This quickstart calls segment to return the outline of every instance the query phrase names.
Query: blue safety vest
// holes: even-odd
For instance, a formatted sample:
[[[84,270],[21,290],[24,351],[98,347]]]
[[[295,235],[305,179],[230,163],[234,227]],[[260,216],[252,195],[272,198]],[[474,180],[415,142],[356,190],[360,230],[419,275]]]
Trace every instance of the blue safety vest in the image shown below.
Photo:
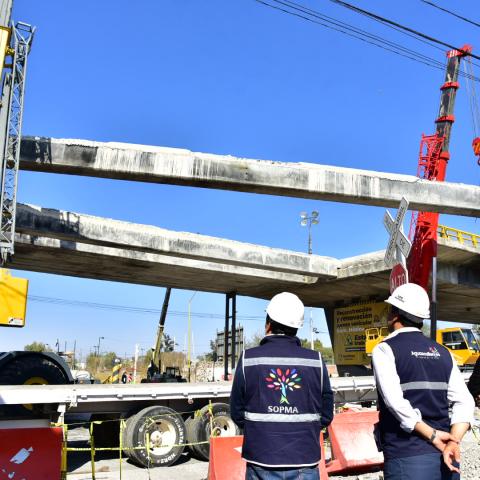
[[[418,409],[421,413],[423,421],[433,428],[445,431],[450,431],[450,423],[448,410],[449,404],[447,396],[449,379],[452,371],[453,363],[450,353],[445,347],[426,337],[420,331],[400,333],[389,339],[383,340],[392,348],[396,367],[404,397],[408,400],[414,409]],[[414,432],[408,433],[400,427],[400,422],[388,408],[379,392],[378,401],[380,420],[380,438],[384,454],[386,459],[419,455],[439,452],[434,446]]]
[[[322,389],[325,373],[323,363],[318,352],[302,348],[298,338],[281,335],[272,335],[264,338],[260,346],[245,351],[242,364],[245,380],[245,388],[244,441],[242,455],[245,461],[268,467],[296,467],[316,465],[320,459],[319,437],[321,428]]]

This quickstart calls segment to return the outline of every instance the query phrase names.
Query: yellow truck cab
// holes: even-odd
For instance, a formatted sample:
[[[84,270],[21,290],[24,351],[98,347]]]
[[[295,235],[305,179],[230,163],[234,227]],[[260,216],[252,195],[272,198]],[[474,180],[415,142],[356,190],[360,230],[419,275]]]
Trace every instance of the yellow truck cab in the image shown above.
[[[470,328],[453,327],[444,329],[438,330],[436,336],[436,341],[449,349],[461,370],[468,370],[473,368],[477,360],[480,356],[480,340],[477,334]]]

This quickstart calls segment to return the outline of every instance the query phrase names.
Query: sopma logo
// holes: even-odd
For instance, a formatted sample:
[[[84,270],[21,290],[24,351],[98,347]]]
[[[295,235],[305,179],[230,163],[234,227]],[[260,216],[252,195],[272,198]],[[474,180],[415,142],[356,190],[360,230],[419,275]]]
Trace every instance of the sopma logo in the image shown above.
[[[284,403],[290,404],[287,398],[288,390],[292,391],[295,389],[300,389],[301,387],[300,383],[302,379],[296,369],[291,369],[287,368],[284,372],[279,368],[275,369],[272,368],[268,375],[265,379],[267,383],[268,388],[281,391],[280,405]]]
[[[427,352],[423,352],[411,351],[411,355],[416,357],[416,358],[437,359],[441,356],[437,349],[434,347],[430,347],[428,351]]]

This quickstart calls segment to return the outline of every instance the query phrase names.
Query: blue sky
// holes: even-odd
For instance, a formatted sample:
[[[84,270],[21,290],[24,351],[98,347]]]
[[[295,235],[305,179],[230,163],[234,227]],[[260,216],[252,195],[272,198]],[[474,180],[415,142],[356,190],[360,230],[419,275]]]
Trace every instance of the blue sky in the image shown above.
[[[415,175],[421,133],[433,133],[443,72],[267,7],[253,0],[151,0],[15,1],[14,18],[38,26],[29,62],[23,134],[55,137],[126,142],[185,148],[196,151],[292,162],[309,162]],[[385,209],[305,200],[191,188],[22,172],[19,181],[19,201],[33,204],[300,251],[307,249],[307,231],[299,226],[299,211],[319,210],[321,223],[313,230],[313,253],[342,258],[385,248],[388,238],[381,221]],[[26,328],[2,330],[0,350],[20,348],[34,339],[54,345],[57,338],[71,349],[74,339],[84,354],[103,337],[101,349],[132,354],[135,342],[147,349],[153,342],[158,316],[65,306],[29,301]],[[16,273],[30,279],[30,294],[38,296],[161,309],[164,289],[23,272]],[[390,2],[357,0],[355,4],[456,45],[479,44],[480,30],[418,1]],[[471,150],[472,126],[464,79],[460,80],[447,180],[479,185],[480,170]],[[414,49],[443,62],[445,49],[437,50],[325,0],[303,1],[304,5]],[[192,317],[197,354],[206,350],[222,320]],[[224,313],[224,296],[198,292],[192,303],[192,312]],[[263,317],[266,302],[239,297],[238,315]],[[479,226],[475,219],[442,215],[440,223],[478,233]],[[182,350],[186,331],[185,317],[167,319],[167,332],[175,336]],[[192,292],[174,290],[170,309],[185,312]],[[480,21],[480,11],[473,0],[454,5],[460,13]],[[248,337],[263,327],[259,319],[244,321]],[[322,310],[314,310],[316,327],[326,331]],[[319,337],[328,344],[326,334]]]

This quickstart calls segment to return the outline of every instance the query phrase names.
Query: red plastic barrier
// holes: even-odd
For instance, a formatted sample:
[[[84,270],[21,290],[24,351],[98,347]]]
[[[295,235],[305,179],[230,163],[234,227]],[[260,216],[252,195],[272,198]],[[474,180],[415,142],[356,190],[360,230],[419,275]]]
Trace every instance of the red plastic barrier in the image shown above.
[[[208,480],[245,480],[246,463],[241,457],[241,449],[243,442],[243,436],[236,436],[232,437],[210,437],[210,452]],[[319,466],[320,470],[320,476],[321,480],[328,479],[328,474],[325,463],[325,456],[323,442],[323,434],[321,434],[320,439],[322,459]]]
[[[243,441],[243,436],[221,437],[210,437],[210,452],[208,480],[245,480],[246,463],[241,457],[241,449]]]
[[[61,471],[61,450],[63,434],[61,428],[9,428],[0,430],[0,478],[19,480],[60,480]]]
[[[331,445],[332,460],[326,464],[326,468],[329,473],[340,472],[340,471],[358,469],[365,470],[371,468],[382,466],[384,461],[382,453],[378,451],[373,434],[374,424],[378,422],[378,411],[348,411],[336,415],[328,429]]]

